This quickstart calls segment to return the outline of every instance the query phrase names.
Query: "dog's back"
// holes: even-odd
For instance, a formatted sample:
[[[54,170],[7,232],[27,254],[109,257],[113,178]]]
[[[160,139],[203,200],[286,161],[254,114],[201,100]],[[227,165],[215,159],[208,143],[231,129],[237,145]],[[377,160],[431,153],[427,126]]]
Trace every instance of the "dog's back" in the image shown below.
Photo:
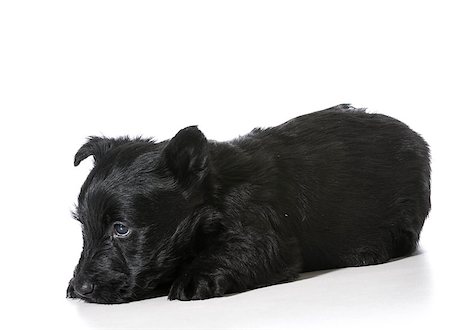
[[[288,228],[287,233],[295,233],[302,252],[304,270],[373,264],[384,262],[392,258],[407,255],[414,251],[425,219],[430,208],[430,174],[428,146],[420,136],[398,120],[379,114],[369,114],[346,105],[340,106],[298,117],[279,126],[263,130],[257,129],[244,138],[238,139],[234,143],[259,162],[260,171],[254,170],[249,179],[262,189],[254,195],[272,195],[265,200],[279,214],[280,226]]]

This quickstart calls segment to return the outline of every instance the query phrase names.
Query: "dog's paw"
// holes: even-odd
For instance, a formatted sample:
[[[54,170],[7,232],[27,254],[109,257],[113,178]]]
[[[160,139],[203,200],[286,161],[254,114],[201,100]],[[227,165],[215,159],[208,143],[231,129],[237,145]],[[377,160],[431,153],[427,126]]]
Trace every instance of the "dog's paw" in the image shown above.
[[[184,273],[173,282],[168,296],[169,300],[197,300],[206,299],[214,297],[219,297],[225,294],[227,286],[225,277],[221,275],[201,275],[186,273]]]

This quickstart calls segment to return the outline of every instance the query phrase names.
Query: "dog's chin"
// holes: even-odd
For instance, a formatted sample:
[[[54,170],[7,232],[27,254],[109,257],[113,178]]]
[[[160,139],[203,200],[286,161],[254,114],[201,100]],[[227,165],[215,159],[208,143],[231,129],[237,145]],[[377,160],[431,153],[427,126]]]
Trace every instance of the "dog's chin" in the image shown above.
[[[81,300],[87,303],[104,304],[117,304],[126,303],[132,301],[137,299],[121,299],[123,298],[115,299],[99,297],[88,297],[77,295],[76,293],[72,293],[67,295],[68,300],[69,299],[76,299]]]
[[[110,297],[103,296],[100,294],[93,296],[82,296],[76,293],[71,282],[67,289],[66,297],[70,299],[76,299],[81,300],[88,303],[105,304],[119,304],[142,300],[164,296],[168,295],[168,288],[166,287],[156,288],[139,294],[135,294],[126,296],[113,295],[109,293]]]
[[[119,304],[126,303],[131,301],[133,300],[122,300],[124,299],[116,300],[106,299],[102,298],[88,297],[75,297],[75,299],[79,299],[87,303],[100,304],[104,304],[108,305],[115,304]]]

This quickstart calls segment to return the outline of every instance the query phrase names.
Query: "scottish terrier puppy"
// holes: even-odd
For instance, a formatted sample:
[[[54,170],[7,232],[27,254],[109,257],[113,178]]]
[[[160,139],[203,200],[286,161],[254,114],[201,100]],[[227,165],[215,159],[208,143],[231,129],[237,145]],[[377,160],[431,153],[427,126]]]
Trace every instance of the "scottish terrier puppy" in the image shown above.
[[[98,303],[120,303],[166,295],[171,299],[187,300],[211,298],[293,280],[306,271],[384,263],[393,258],[410,255],[416,248],[421,230],[430,208],[430,177],[429,150],[426,142],[402,122],[381,114],[370,114],[347,105],[339,105],[332,108],[298,117],[276,127],[254,130],[247,135],[228,142],[209,141],[196,126],[184,128],[170,140],[159,142],[143,139],[91,137],[75,154],[75,166],[92,154],[95,163],[80,192],[74,217],[82,224],[84,248],[67,291],[67,297]]]

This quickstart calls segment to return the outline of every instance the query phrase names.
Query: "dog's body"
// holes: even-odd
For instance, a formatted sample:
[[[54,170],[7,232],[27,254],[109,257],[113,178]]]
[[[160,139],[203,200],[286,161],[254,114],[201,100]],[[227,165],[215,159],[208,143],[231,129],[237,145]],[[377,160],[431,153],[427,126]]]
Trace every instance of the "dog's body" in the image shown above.
[[[428,146],[423,139],[404,124],[387,116],[367,113],[346,105],[340,106],[298,117],[279,126],[267,129],[256,129],[246,136],[224,143],[207,140],[196,127],[185,128],[169,141],[92,138],[79,150],[75,158],[76,165],[91,154],[95,157],[95,165],[80,192],[77,216],[83,224],[84,250],[68,290],[68,296],[101,303],[118,303],[168,294],[170,299],[203,299],[296,279],[301,271],[382,263],[392,258],[409,255],[415,250],[424,221],[430,209],[430,174]]]

